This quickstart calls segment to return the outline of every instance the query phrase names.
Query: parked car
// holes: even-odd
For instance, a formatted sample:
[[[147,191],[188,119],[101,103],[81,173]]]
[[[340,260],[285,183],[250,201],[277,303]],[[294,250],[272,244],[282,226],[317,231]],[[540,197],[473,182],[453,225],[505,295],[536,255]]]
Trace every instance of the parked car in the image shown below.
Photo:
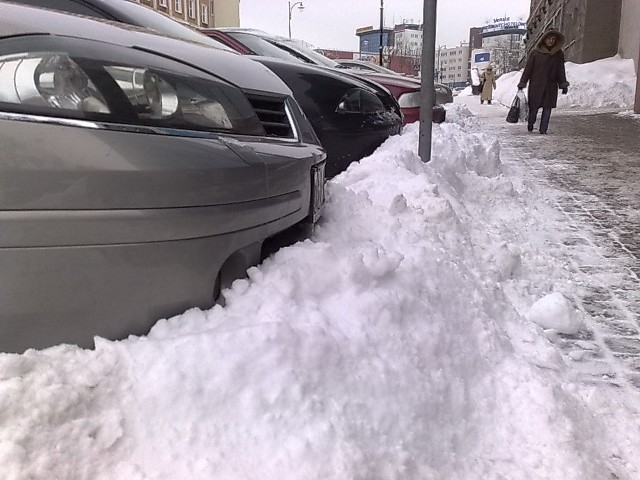
[[[233,53],[150,33],[139,28],[0,1],[0,266],[0,350],[16,352],[68,342],[90,348],[95,336],[117,339],[147,332],[156,320],[179,314],[191,307],[210,308],[221,289],[259,261],[263,240],[303,221],[314,222],[322,211],[324,151],[287,85],[263,65]]]
[[[303,63],[277,47],[266,43],[272,49],[267,53],[268,58],[253,58],[275,72],[290,88],[294,97],[302,108],[327,153],[325,176],[329,179],[347,168],[350,163],[371,154],[386,138],[401,131],[402,119],[400,108],[390,92],[376,83],[355,77],[347,72],[328,71]],[[125,0],[57,0],[54,7],[74,13],[82,13],[105,19],[151,28],[161,33],[215,47],[238,50],[238,45],[227,46],[223,43],[193,30],[142,5]],[[20,2],[48,8],[51,0],[16,0]],[[295,62],[288,66],[270,60],[274,57]]]
[[[407,76],[372,62],[355,59],[338,59],[337,61],[341,68],[361,70],[370,72],[374,72],[392,75],[399,75],[419,81],[418,77]],[[454,90],[448,86],[437,82],[434,85],[436,96],[436,104],[453,103]]]
[[[299,55],[302,59],[311,63],[323,64],[335,68],[352,68],[348,64],[330,59],[306,46],[297,40],[280,37],[275,37],[274,43],[293,52],[295,54]],[[355,69],[360,75],[364,75],[370,78],[374,78],[380,82],[388,82],[395,77],[400,76],[407,80],[408,82],[421,87],[421,83],[420,78],[403,75],[381,66],[368,62],[363,62],[374,66],[373,71],[369,71],[363,68]],[[453,97],[451,89],[446,85],[436,82],[434,84],[436,104],[444,104],[453,102]],[[374,77],[371,76],[372,73],[379,74]],[[352,60],[352,65],[357,60]]]
[[[266,57],[256,57],[256,60],[269,68],[275,73],[295,92],[305,92],[295,97],[311,123],[327,153],[326,168],[326,177],[330,178],[345,170],[351,163],[371,154],[387,138],[402,131],[402,115],[399,104],[390,93],[374,83],[366,82],[346,74],[310,65]]]
[[[294,40],[274,36],[261,31],[236,28],[221,28],[219,29],[202,29],[204,33],[219,40],[232,48],[237,43],[241,43],[246,53],[260,55],[269,55],[269,50],[265,48],[265,43],[277,47],[304,62],[329,68],[341,70],[340,64],[309,48]],[[389,74],[352,69],[351,72],[358,77],[378,83],[391,91],[400,104],[405,124],[414,122],[419,119],[421,81],[396,74]],[[444,107],[437,101],[438,89],[436,88],[436,101],[433,107],[433,122],[438,123],[444,122],[446,114]],[[264,42],[257,42],[256,37],[262,39]],[[226,39],[231,38],[234,44]]]

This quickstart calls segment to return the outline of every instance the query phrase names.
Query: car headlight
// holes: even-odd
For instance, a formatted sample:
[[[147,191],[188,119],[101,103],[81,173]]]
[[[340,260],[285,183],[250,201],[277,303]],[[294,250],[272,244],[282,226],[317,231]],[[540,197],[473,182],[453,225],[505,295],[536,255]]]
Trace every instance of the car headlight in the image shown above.
[[[385,112],[386,110],[381,100],[374,94],[361,88],[355,88],[351,89],[345,93],[339,102],[335,112],[342,113],[368,113]]]
[[[415,92],[411,92],[402,94],[398,99],[398,102],[401,108],[411,108],[420,107],[421,97],[420,91]]]
[[[25,37],[0,40],[0,111],[43,116],[70,118],[128,125],[162,127],[170,129],[193,130],[258,135],[265,135],[263,126],[245,95],[234,86],[195,68],[150,52],[93,41],[60,37]]]

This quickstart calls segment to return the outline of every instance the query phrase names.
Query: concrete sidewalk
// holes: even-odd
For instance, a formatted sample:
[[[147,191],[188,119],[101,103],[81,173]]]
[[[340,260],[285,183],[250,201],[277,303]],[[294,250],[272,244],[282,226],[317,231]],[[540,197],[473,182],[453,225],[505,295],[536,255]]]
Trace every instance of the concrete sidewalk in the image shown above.
[[[565,353],[574,352],[586,341],[597,343],[600,347],[580,355],[569,355],[569,362],[579,370],[583,363],[586,381],[605,381],[615,384],[616,378],[622,376],[640,388],[640,116],[617,112],[553,111],[547,136],[527,131],[526,124],[506,124],[506,108],[500,105],[480,106],[475,96],[463,100],[478,117],[485,132],[500,138],[502,161],[506,168],[513,167],[533,182],[547,184],[559,193],[554,199],[556,206],[567,217],[567,228],[575,233],[564,241],[563,249],[570,253],[572,244],[590,246],[604,258],[597,265],[587,264],[581,259],[573,259],[573,265],[589,279],[581,301],[585,313],[591,317],[596,328],[577,337],[562,336],[560,343]]]

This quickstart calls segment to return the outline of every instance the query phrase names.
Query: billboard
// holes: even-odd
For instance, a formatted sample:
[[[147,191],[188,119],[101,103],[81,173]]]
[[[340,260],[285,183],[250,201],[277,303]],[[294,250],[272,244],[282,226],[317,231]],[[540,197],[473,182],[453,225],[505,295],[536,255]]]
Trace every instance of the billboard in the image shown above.
[[[369,26],[361,27],[356,29],[356,35],[373,30],[373,26],[371,25]]]
[[[472,85],[476,86],[480,85],[480,75],[492,61],[491,52],[485,49],[473,49],[471,53],[470,72]]]
[[[511,21],[510,17],[494,18],[492,23],[491,23],[482,27],[482,34],[506,30],[526,30],[526,22],[520,21]]]
[[[487,62],[487,64],[490,60],[490,52],[486,51],[487,52],[480,52],[474,53],[473,58],[473,63],[482,63]]]

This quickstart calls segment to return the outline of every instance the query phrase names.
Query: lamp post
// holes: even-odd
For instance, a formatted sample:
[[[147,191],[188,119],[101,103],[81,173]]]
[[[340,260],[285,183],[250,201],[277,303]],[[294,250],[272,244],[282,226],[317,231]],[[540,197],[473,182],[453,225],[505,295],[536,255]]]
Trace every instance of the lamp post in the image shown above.
[[[290,0],[288,3],[289,8],[288,21],[288,32],[290,40],[291,38],[291,27],[292,13],[293,9],[297,6],[300,11],[304,11],[304,6],[302,1],[298,1],[292,4]]]

